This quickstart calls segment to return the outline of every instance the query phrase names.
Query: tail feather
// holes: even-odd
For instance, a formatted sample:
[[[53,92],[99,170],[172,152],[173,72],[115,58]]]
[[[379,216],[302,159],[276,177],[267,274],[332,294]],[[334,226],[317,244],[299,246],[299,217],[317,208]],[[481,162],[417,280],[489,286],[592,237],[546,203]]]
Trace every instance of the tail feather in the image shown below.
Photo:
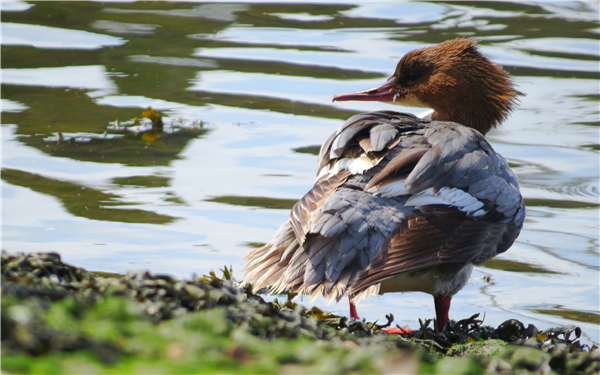
[[[248,253],[245,257],[248,263],[244,270],[245,274],[244,284],[253,284],[258,288],[265,287],[274,284],[287,269],[288,264],[283,257],[283,255],[288,247],[293,246],[295,241],[297,245],[297,242],[289,221],[281,226],[277,232],[273,240],[263,247],[254,250]]]
[[[324,296],[328,303],[334,300],[338,301],[347,295],[348,285],[353,275],[349,272],[342,273],[337,280],[325,280],[321,277],[315,278],[314,282],[306,279],[306,273],[309,268],[309,256],[299,245],[289,220],[279,228],[272,241],[260,248],[251,251],[245,257],[247,265],[244,271],[245,275],[244,284],[254,284],[255,288],[259,289],[270,286],[270,294],[278,294],[290,290],[301,295],[309,295],[311,302],[320,295]],[[374,285],[353,296],[350,296],[351,300],[357,302],[373,294],[377,294],[379,290],[379,285]]]

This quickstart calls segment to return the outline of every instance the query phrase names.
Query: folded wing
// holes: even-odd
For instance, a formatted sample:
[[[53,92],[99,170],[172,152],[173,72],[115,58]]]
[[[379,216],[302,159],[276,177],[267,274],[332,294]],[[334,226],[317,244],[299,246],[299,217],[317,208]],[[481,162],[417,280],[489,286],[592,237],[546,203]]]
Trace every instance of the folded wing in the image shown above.
[[[262,286],[273,285],[273,293],[291,289],[297,292],[338,299],[345,295],[354,296],[376,293],[380,282],[399,274],[452,262],[480,264],[511,246],[520,231],[525,213],[516,178],[503,158],[496,153],[481,134],[471,129],[452,123],[430,122],[411,115],[392,112],[374,112],[353,116],[323,144],[319,157],[319,174],[314,187],[293,208],[289,220],[270,243],[248,254],[247,281]]]

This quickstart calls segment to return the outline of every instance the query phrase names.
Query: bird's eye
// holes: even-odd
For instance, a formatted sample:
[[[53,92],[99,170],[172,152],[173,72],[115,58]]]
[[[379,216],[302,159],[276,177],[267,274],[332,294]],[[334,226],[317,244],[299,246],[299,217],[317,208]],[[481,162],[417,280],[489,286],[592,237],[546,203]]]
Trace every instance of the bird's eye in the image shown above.
[[[417,71],[410,71],[407,76],[408,80],[412,81],[417,79],[421,77],[421,73]]]

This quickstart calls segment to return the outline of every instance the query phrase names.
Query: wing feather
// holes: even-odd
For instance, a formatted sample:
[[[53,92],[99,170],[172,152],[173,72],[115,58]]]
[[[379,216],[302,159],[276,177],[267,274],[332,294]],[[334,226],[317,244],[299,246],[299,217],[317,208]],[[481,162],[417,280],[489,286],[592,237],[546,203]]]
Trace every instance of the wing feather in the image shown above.
[[[292,209],[289,219],[272,242],[248,255],[248,280],[262,286],[272,284],[272,293],[289,289],[314,296],[322,292],[327,299],[349,296],[353,298],[364,297],[379,290],[380,283],[396,275],[446,265],[459,269],[466,263],[480,264],[510,247],[520,232],[525,216],[525,210],[516,177],[504,159],[496,153],[480,133],[457,124],[425,121],[410,115],[381,111],[353,116],[324,143],[319,154],[319,176],[315,185]]]
[[[330,197],[337,188],[346,181],[351,174],[349,171],[342,171],[331,177],[321,182],[313,187],[292,209],[289,219],[290,223],[298,241],[301,245],[304,243],[306,235],[314,219],[315,214],[326,199]]]

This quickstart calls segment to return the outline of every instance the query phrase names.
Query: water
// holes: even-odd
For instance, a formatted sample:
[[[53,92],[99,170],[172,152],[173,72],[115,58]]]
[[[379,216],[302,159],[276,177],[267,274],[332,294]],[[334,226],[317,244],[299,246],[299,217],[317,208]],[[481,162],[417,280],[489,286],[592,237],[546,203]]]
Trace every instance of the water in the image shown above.
[[[231,265],[239,278],[244,256],[255,245],[267,242],[287,217],[291,206],[313,185],[316,169],[315,149],[346,119],[356,112],[389,109],[418,113],[420,109],[395,107],[379,103],[331,103],[334,94],[377,86],[391,74],[399,58],[410,50],[460,36],[480,38],[483,52],[510,71],[526,96],[510,120],[488,136],[495,148],[508,159],[519,176],[529,212],[522,235],[508,252],[475,271],[466,288],[455,297],[451,314],[460,319],[479,312],[486,314],[486,323],[496,325],[512,317],[542,328],[574,324],[583,327],[587,341],[600,341],[598,216],[599,200],[599,11],[596,3],[568,2],[462,2],[259,4],[96,2],[2,2],[2,248],[10,252],[55,251],[67,262],[87,269],[116,272],[143,268],[184,278]],[[361,317],[384,320],[385,313],[393,312],[397,323],[418,326],[417,320],[434,316],[431,296],[414,293],[374,297],[358,305]],[[133,123],[149,105],[164,114],[164,129],[153,128],[149,120]],[[320,298],[316,305],[347,315],[347,302],[327,306]]]

